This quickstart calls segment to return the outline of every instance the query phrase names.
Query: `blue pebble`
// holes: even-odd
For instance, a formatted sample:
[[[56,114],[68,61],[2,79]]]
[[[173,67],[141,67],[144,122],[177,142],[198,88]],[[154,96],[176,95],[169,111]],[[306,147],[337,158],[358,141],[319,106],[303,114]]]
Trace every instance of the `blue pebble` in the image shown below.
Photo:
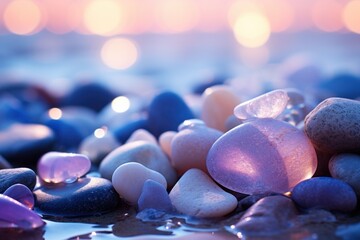
[[[339,74],[330,79],[327,80],[320,84],[320,89],[324,90],[330,94],[332,96],[353,99],[360,97],[360,77],[352,75],[346,73],[344,74]]]
[[[170,199],[168,194],[166,190],[162,185],[155,181],[149,179],[149,180],[145,181],[144,185],[143,186],[142,192],[138,200],[138,211],[142,211],[146,209],[154,209],[165,212],[171,212],[173,211],[173,207]]]
[[[181,97],[175,93],[171,92],[162,92],[154,98],[150,104],[149,109],[148,122],[149,120],[149,130],[155,137],[159,137],[163,132],[170,131],[177,131],[180,124],[187,119],[191,119],[195,118],[194,114]]]
[[[117,127],[113,130],[113,134],[117,140],[121,143],[125,143],[129,137],[130,137],[133,132],[139,129],[143,129],[148,130],[148,120],[144,118],[140,118],[128,122],[128,123]]]
[[[346,183],[340,180],[329,177],[316,177],[301,182],[294,187],[291,197],[300,207],[308,209],[310,208],[323,209],[331,211],[350,212],[356,208],[357,204],[357,198],[355,193],[353,189]]]

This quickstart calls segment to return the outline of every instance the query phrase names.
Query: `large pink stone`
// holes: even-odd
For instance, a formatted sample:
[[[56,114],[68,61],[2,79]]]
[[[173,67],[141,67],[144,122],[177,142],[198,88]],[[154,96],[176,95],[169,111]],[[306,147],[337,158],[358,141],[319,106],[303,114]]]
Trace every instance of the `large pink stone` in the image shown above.
[[[317,159],[315,151],[310,141],[302,131],[285,122],[269,118],[253,120],[234,128],[226,133],[216,141],[208,153],[207,162],[207,166],[209,173],[217,182],[225,187],[240,193],[251,194],[269,192],[286,192],[302,180],[310,178],[315,172],[317,165]]]

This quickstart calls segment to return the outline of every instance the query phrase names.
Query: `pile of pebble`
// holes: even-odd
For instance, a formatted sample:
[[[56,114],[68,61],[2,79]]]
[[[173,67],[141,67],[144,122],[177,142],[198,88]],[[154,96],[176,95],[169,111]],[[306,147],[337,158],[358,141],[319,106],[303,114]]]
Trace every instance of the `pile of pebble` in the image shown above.
[[[12,86],[0,98],[0,213],[0,228],[18,228],[26,230],[41,228],[45,224],[40,215],[71,216],[83,216],[105,213],[125,205],[132,205],[139,212],[150,209],[173,214],[182,214],[199,218],[212,218],[228,216],[237,212],[242,212],[242,216],[226,228],[234,234],[267,234],[288,229],[295,218],[310,209],[321,209],[333,212],[352,213],[357,209],[357,199],[360,194],[360,101],[343,98],[328,98],[311,108],[302,93],[294,89],[277,89],[243,102],[233,89],[226,85],[210,86],[202,94],[200,104],[191,104],[175,92],[159,92],[148,103],[127,96],[127,108],[122,111],[116,111],[111,107],[117,95],[97,83],[79,87],[59,101],[40,88],[27,85]]]

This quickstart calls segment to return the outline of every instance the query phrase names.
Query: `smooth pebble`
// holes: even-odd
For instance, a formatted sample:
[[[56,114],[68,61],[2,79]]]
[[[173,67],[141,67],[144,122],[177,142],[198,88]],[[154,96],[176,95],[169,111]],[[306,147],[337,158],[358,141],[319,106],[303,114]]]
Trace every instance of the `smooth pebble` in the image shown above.
[[[138,211],[142,211],[146,209],[156,209],[156,210],[165,212],[169,213],[173,211],[173,207],[167,191],[166,192],[166,187],[165,187],[160,183],[156,181],[149,179],[144,182],[141,194],[138,200]]]
[[[32,209],[34,206],[34,196],[32,192],[29,188],[22,184],[14,184],[6,190],[3,194],[12,198],[16,200],[24,205],[30,209]]]
[[[167,131],[165,132],[159,136],[159,144],[164,153],[169,157],[171,157],[171,143],[173,138],[174,138],[177,133],[176,131]]]
[[[13,168],[9,169],[4,169],[0,170],[0,193],[4,193],[8,188],[15,184],[19,183],[24,185],[28,187],[31,191],[34,189],[36,182],[36,175],[34,171],[28,168]]]
[[[144,141],[158,145],[156,138],[148,131],[144,129],[139,129],[135,131],[134,131],[127,141],[126,143],[137,141]]]

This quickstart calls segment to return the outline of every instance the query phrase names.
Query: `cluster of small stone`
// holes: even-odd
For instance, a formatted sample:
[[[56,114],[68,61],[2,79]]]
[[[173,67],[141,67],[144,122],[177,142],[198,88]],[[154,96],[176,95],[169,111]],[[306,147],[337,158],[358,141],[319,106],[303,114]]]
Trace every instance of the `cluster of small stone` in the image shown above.
[[[0,159],[1,167],[6,169],[0,170],[0,209],[4,214],[0,215],[0,227],[29,229],[41,227],[45,224],[36,212],[46,215],[77,216],[101,213],[114,209],[121,204],[128,204],[136,207],[139,212],[149,208],[168,213],[178,213],[201,218],[222,217],[232,213],[251,197],[255,199],[238,222],[228,227],[229,232],[249,234],[267,233],[288,228],[292,220],[302,211],[308,209],[320,209],[348,213],[355,210],[360,192],[360,143],[360,102],[343,98],[328,98],[309,112],[303,95],[295,89],[278,89],[241,103],[239,96],[229,86],[208,87],[203,94],[200,110],[196,114],[182,97],[172,92],[162,92],[155,96],[145,108],[134,105],[125,113],[111,113],[108,106],[110,100],[101,98],[97,101],[80,101],[79,94],[73,93],[66,97],[68,103],[90,104],[105,102],[101,107],[97,104],[63,109],[62,114],[67,116],[56,120],[47,118],[40,124],[8,124],[0,133],[0,143],[7,144],[8,149],[0,147],[0,152],[6,159]],[[20,158],[32,152],[38,154],[36,173],[28,168],[10,168],[11,164],[17,165]],[[106,123],[109,129],[100,137],[91,135],[93,131]],[[328,166],[328,173],[319,173],[319,166]],[[101,176],[91,176],[90,172],[98,172]]]

